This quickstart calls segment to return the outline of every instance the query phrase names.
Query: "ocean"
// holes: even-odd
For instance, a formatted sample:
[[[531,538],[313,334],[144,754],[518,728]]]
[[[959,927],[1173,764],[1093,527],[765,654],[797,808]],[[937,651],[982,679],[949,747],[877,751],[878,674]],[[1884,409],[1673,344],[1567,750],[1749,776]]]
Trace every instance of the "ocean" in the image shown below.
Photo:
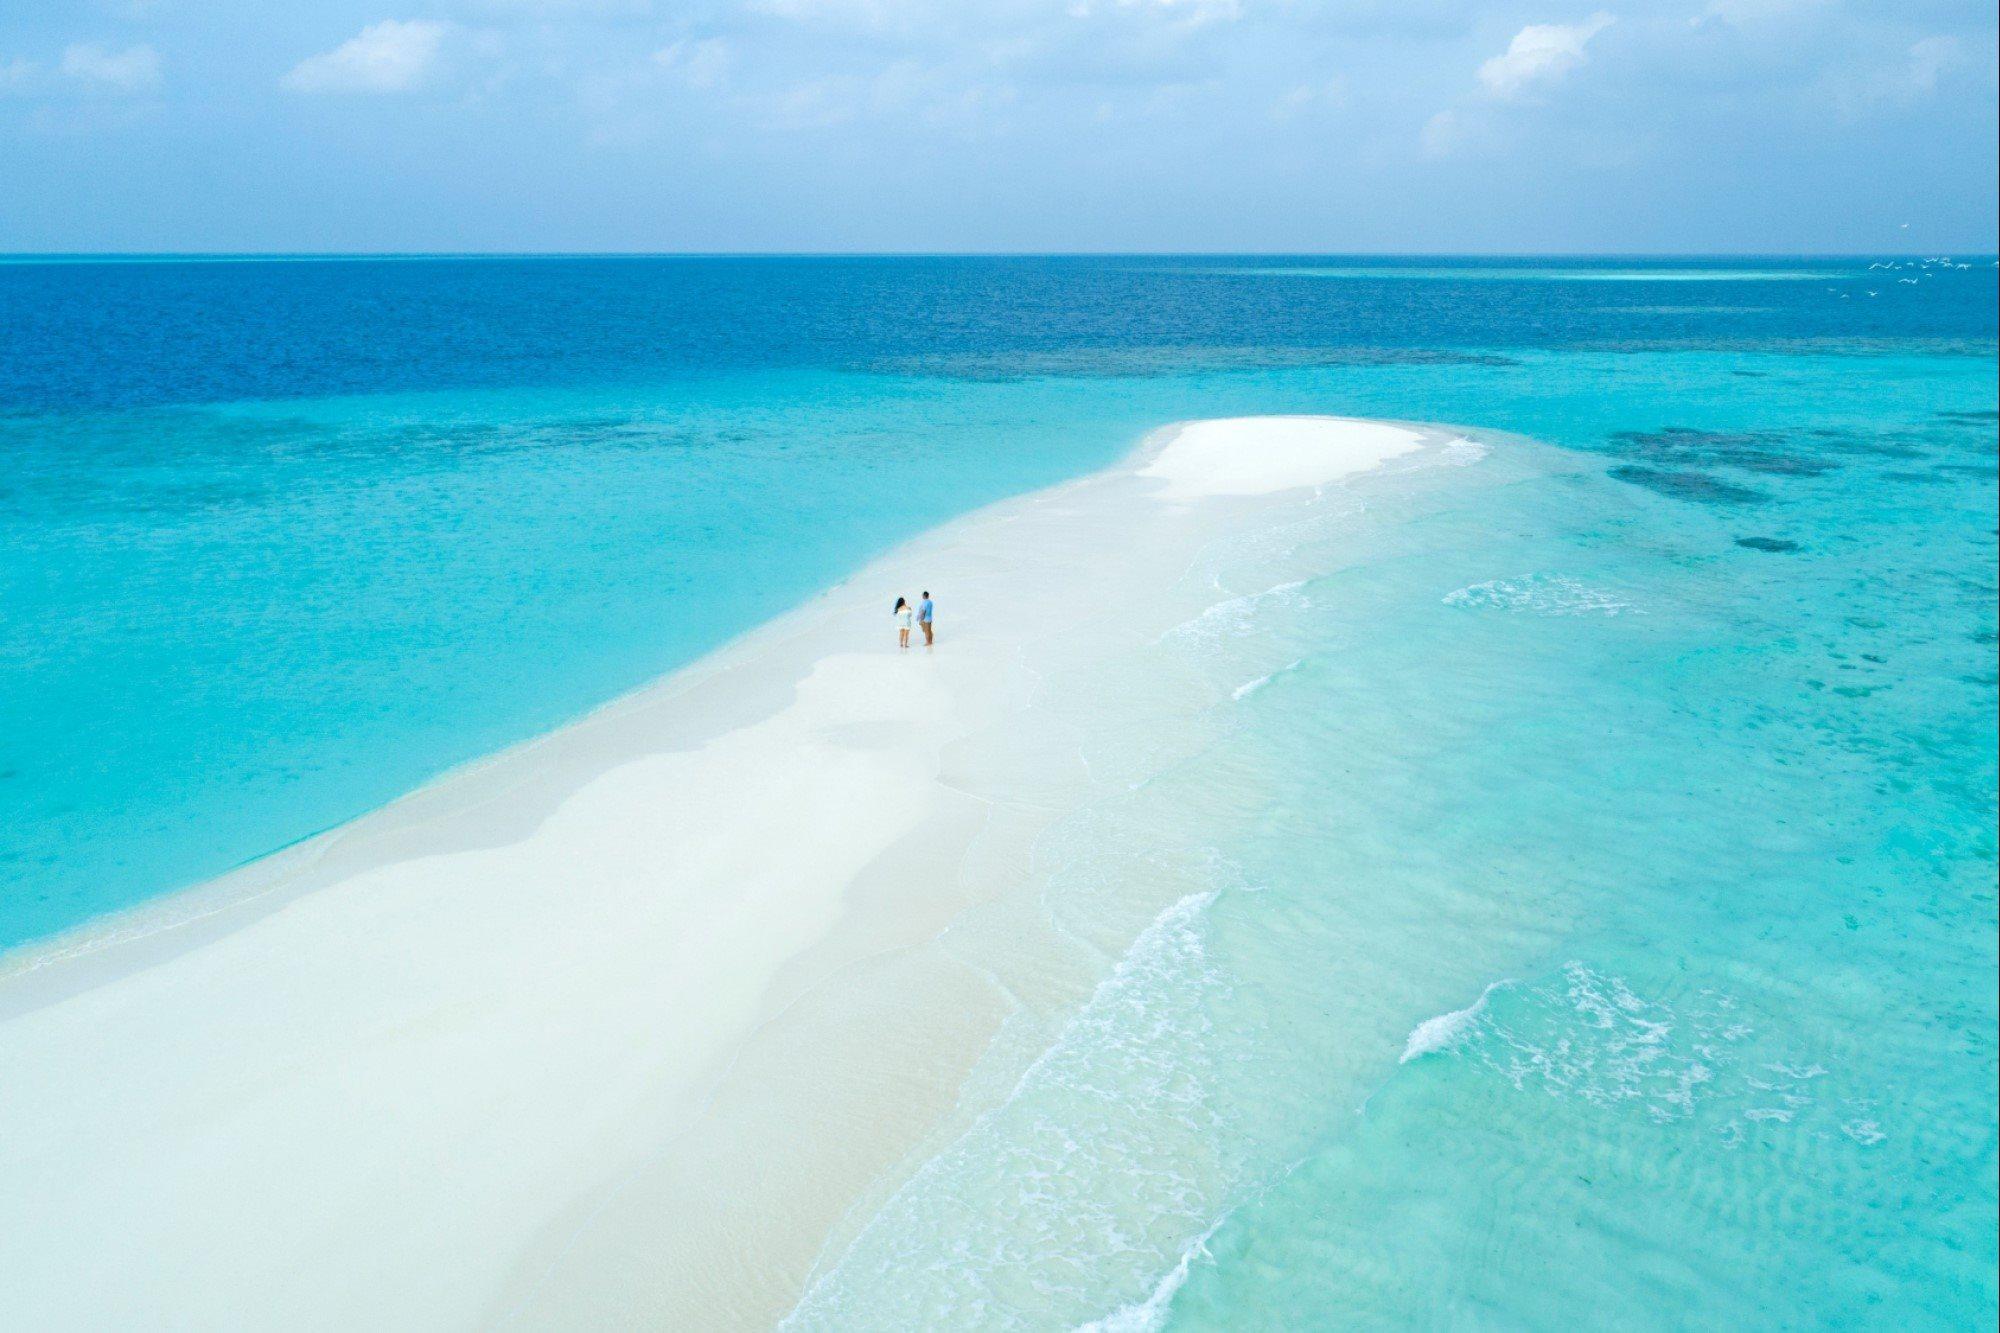
[[[1079,679],[1078,729],[1093,771],[1131,776],[1044,837],[1045,912],[1081,937],[1105,936],[1106,885],[1166,884],[1157,913],[1062,1022],[1008,1035],[966,1091],[971,1114],[844,1227],[791,1319],[799,1327],[1183,1328],[1748,1323],[1992,1327],[1996,1260],[1996,269],[1992,257],[1808,259],[1150,258],[132,260],[0,263],[0,946],[33,946],[328,828],[690,661],[951,516],[1109,465],[1160,424],[1193,417],[1320,412],[1460,424],[1471,436],[1454,462],[1210,554],[1215,606],[1152,648],[1130,678],[1200,681],[1200,717],[1177,736],[1096,727]]]

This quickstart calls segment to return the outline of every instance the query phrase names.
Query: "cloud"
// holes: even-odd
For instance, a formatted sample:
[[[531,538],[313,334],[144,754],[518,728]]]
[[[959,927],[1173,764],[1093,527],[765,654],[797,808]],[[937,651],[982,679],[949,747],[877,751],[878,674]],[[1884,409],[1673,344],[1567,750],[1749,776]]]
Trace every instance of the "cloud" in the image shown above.
[[[1578,25],[1547,24],[1526,26],[1514,36],[1505,52],[1484,62],[1478,72],[1479,82],[1490,95],[1503,100],[1512,99],[1541,86],[1557,82],[1585,62],[1588,42],[1615,21],[1611,14],[1600,12]]]
[[[1087,18],[1097,13],[1112,12],[1161,15],[1192,26],[1214,21],[1228,21],[1240,18],[1242,12],[1239,0],[1071,0],[1067,12],[1073,18]]]
[[[872,73],[839,73],[810,79],[757,96],[749,103],[767,129],[790,131],[825,128],[864,118],[881,116],[906,117],[930,99],[949,89],[947,71],[926,67],[914,62],[900,60]]]
[[[1091,31],[1107,27],[1183,35],[1215,23],[1242,18],[1246,0],[988,0],[984,3],[938,3],[934,0],[742,0],[744,10],[808,27],[925,44],[933,55],[949,45],[967,49],[996,42],[1055,40],[1066,30]]]
[[[1426,123],[1421,132],[1420,141],[1424,153],[1431,157],[1446,157],[1459,146],[1462,136],[1462,127],[1457,113],[1448,109],[1434,114]]]
[[[745,9],[793,22],[866,31],[882,31],[912,27],[937,15],[925,5],[907,0],[746,0]]]
[[[1342,106],[1347,98],[1346,82],[1338,77],[1324,82],[1299,84],[1279,96],[1272,104],[1271,115],[1274,120],[1284,121],[1293,119],[1317,109],[1327,109]]]
[[[125,94],[145,92],[157,87],[161,78],[161,61],[157,52],[148,45],[136,45],[121,51],[112,51],[93,43],[78,43],[65,48],[58,70],[63,76],[92,91]]]
[[[1953,36],[1933,36],[1916,41],[1889,63],[1875,68],[1844,71],[1832,84],[1833,100],[1840,111],[1847,116],[1860,116],[1880,108],[1909,105],[1935,94],[1943,75],[1970,60],[1961,41]]]
[[[1589,42],[1617,20],[1613,15],[1600,11],[1578,24],[1532,24],[1517,31],[1504,52],[1483,62],[1477,70],[1477,91],[1431,116],[1419,133],[1419,145],[1426,158],[1445,158],[1495,139],[1515,115],[1503,109],[1503,104],[1516,103],[1531,107],[1537,100],[1529,95],[1553,87],[1586,62]]]
[[[701,90],[719,87],[727,81],[734,61],[734,51],[726,40],[719,38],[677,40],[654,52],[651,59],[654,64],[673,73],[688,87]]]
[[[36,63],[25,58],[0,58],[0,94],[23,92],[29,90],[39,77],[40,69]]]
[[[1711,21],[1718,21],[1732,26],[1741,27],[1780,22],[1827,8],[1832,0],[1711,0],[1706,8],[1688,21],[1695,27]]]
[[[157,50],[143,44],[116,51],[94,43],[78,43],[68,46],[52,65],[25,58],[0,58],[0,95],[62,98],[66,94],[101,96],[136,96],[159,88],[163,64]]]
[[[1961,44],[1955,37],[1937,36],[1918,41],[1910,47],[1903,73],[1903,85],[1911,94],[1927,94],[1935,90],[1939,76],[1946,70],[1959,64],[1964,57]]]
[[[652,0],[466,0],[462,6],[453,6],[463,12],[477,13],[481,18],[504,18],[510,16],[522,16],[537,19],[554,20],[643,17],[652,14],[656,7]]]
[[[280,80],[281,86],[294,91],[312,93],[397,93],[421,87],[434,69],[451,25],[433,20],[390,20],[373,23],[339,46],[301,61]]]

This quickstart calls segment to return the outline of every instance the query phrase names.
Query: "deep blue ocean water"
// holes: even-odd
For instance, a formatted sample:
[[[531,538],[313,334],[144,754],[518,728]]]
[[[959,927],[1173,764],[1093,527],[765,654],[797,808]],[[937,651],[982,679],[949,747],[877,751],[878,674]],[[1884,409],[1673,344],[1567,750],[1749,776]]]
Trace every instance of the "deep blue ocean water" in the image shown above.
[[[798,602],[899,540],[977,505],[1103,467],[1159,423],[1192,416],[1311,411],[1456,422],[1529,436],[1446,485],[1371,493],[1369,523],[1333,534],[1311,599],[1216,649],[1215,671],[1276,672],[1185,780],[1151,787],[1164,838],[1193,826],[1241,884],[1150,934],[1131,973],[1190,1070],[1232,1069],[1174,1122],[1208,1127],[1213,1160],[1155,1205],[1114,1175],[1076,1174],[1072,1229],[1105,1197],[1135,1244],[1093,1263],[1088,1234],[1017,1230],[926,1284],[906,1245],[1034,1211],[992,1205],[1010,1179],[953,1179],[945,1201],[901,1197],[826,1296],[909,1318],[1041,1327],[1117,1312],[1129,1326],[1875,1324],[1992,1327],[1995,1295],[1996,270],[1991,257],[1720,261],[1281,258],[485,259],[0,263],[0,946],[28,942],[198,880],[376,806],[444,769],[556,725]],[[1023,1097],[1023,1128],[978,1162],[1031,1151],[1034,1127],[1085,1122],[1104,1105],[1055,1086]],[[1067,1287],[1006,1276],[1053,1245],[1083,1275]],[[1381,1042],[1439,1017],[1407,1065]],[[1229,775],[1262,801],[1219,810],[1212,784]],[[1126,1049],[1110,1039],[1067,1057],[1083,1070]],[[1139,1107],[1102,1135],[1145,1142]]]

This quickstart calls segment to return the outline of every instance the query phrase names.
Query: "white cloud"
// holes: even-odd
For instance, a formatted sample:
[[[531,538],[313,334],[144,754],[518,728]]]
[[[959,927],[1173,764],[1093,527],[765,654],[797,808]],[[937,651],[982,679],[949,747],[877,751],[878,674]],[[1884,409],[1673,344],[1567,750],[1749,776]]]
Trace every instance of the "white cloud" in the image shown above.
[[[41,71],[36,63],[27,59],[17,58],[0,58],[0,93],[26,92],[32,85]]]
[[[989,0],[985,3],[940,3],[936,0],[743,0],[745,9],[807,25],[904,37],[928,35],[961,40],[1026,32],[1040,32],[1084,22],[1128,23],[1137,27],[1185,32],[1218,21],[1241,18],[1245,0]]]
[[[1926,94],[1935,90],[1940,74],[1959,63],[1963,57],[1961,44],[1955,37],[1935,36],[1918,41],[1910,47],[1904,74],[1904,85],[1912,94]]]
[[[463,9],[485,16],[504,17],[515,15],[555,20],[572,19],[643,17],[652,13],[656,7],[651,0],[468,0]]]
[[[1125,12],[1162,14],[1193,26],[1215,20],[1234,20],[1242,16],[1239,0],[1072,0],[1068,10],[1071,17],[1086,18],[1101,12]]]
[[[161,62],[158,53],[151,46],[137,45],[117,52],[92,43],[78,43],[70,46],[64,51],[59,68],[61,74],[91,90],[116,93],[140,93],[157,87],[161,77]]]
[[[651,59],[657,65],[672,72],[690,88],[707,89],[719,87],[727,81],[734,59],[734,53],[729,43],[721,38],[677,40],[654,52]]]
[[[1531,24],[1517,32],[1504,52],[1483,62],[1477,72],[1478,91],[1433,115],[1420,130],[1419,141],[1424,156],[1435,158],[1449,157],[1491,140],[1511,117],[1499,104],[1533,102],[1529,95],[1552,86],[1586,63],[1590,41],[1617,20],[1609,13],[1599,12],[1577,24]]]
[[[1505,52],[1483,63],[1478,72],[1479,81],[1488,93],[1500,99],[1513,99],[1538,86],[1555,82],[1586,62],[1588,42],[1615,21],[1612,15],[1600,12],[1581,23],[1572,25],[1553,24],[1531,25],[1519,30]]]
[[[1870,70],[1844,71],[1832,82],[1833,99],[1840,110],[1849,116],[1860,115],[1881,107],[1911,104],[1936,93],[1942,75],[1969,60],[1961,41],[1951,36],[1931,36],[1913,43],[1892,63]]]
[[[1274,100],[1271,111],[1273,119],[1283,121],[1292,119],[1314,110],[1338,107],[1345,103],[1347,95],[1345,82],[1338,78],[1320,83],[1302,84],[1295,86]]]
[[[1690,20],[1691,25],[1698,26],[1710,21],[1719,21],[1733,26],[1742,27],[1778,22],[1826,8],[1832,0],[1711,0],[1704,11]]]
[[[929,15],[928,6],[909,0],[747,0],[745,8],[793,21],[859,29],[887,29],[907,26]]]
[[[1420,139],[1422,149],[1427,156],[1440,157],[1449,155],[1459,146],[1462,136],[1462,129],[1458,116],[1454,111],[1447,109],[1434,114],[1422,129]]]
[[[300,62],[280,80],[282,86],[295,91],[317,93],[394,93],[418,88],[434,70],[450,25],[433,20],[384,20],[365,27],[359,34],[329,51],[314,55]]]

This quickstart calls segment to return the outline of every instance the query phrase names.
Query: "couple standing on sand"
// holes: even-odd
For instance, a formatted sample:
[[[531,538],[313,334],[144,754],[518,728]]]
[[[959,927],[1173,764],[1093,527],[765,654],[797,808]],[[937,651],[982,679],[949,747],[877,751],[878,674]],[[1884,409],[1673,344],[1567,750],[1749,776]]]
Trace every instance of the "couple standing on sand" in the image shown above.
[[[921,603],[914,609],[905,597],[898,597],[893,611],[898,627],[899,648],[905,649],[909,648],[913,617],[921,626],[926,648],[932,646],[934,639],[933,619],[934,607],[930,593],[926,590],[921,595]]]

